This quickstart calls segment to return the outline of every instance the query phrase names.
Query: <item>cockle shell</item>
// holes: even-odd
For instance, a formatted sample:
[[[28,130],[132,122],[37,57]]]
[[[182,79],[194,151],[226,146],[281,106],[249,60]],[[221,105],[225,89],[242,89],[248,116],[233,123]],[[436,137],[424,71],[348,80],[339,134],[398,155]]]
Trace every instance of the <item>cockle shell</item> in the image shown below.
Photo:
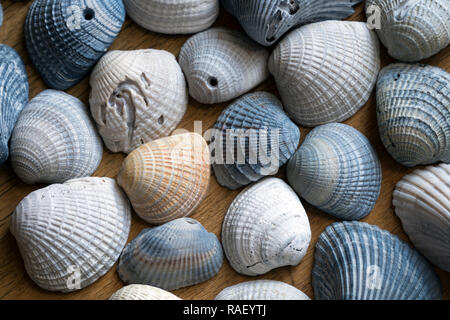
[[[204,30],[210,27],[218,17],[219,13],[219,0],[124,0],[127,13],[136,23],[148,30],[168,34],[183,34],[196,33]]]
[[[224,110],[214,125],[210,146],[214,171],[219,184],[230,189],[235,189],[261,179],[265,176],[275,174],[291,157],[296,151],[300,137],[300,132],[298,128],[288,117],[284,112],[282,104],[274,95],[264,92],[257,92],[248,94],[237,100]]]
[[[176,127],[184,116],[188,101],[188,95],[184,76],[175,58],[171,53],[161,50],[145,49],[147,50],[123,51],[112,51],[106,54],[97,64],[91,76],[90,83],[92,88],[90,96],[90,103],[92,115],[97,123],[99,131],[106,145],[111,151],[128,153],[145,143],[169,135]]]
[[[20,202],[13,215],[10,228],[17,241],[21,253],[25,263],[25,267],[32,280],[42,288],[46,290],[68,292],[83,288],[91,284],[101,277],[114,265],[126,243],[130,227],[131,213],[131,208],[127,199],[114,180],[107,178],[91,178],[72,179],[62,184],[54,184],[48,187],[31,193]]]
[[[360,220],[371,212],[380,193],[382,175],[380,162],[374,149],[367,138],[361,133],[352,127],[342,124],[326,124],[313,129],[308,135],[300,148],[287,164],[287,176],[290,184],[303,199],[322,210],[340,219],[349,220]]]
[[[410,174],[405,176],[397,185],[393,195],[393,204],[395,208],[396,215],[401,219],[403,227],[414,246],[434,264],[446,271],[450,272],[450,164],[441,164],[437,166],[430,166],[423,170],[417,170]]]
[[[336,0],[334,1],[326,0],[246,0],[220,0],[227,11],[237,18],[244,29],[251,38],[263,45],[269,46],[273,44],[289,30],[293,27],[319,21],[328,20],[337,20],[344,19],[354,13],[353,6],[363,0]]]
[[[225,254],[234,270],[242,274],[254,276],[264,274],[275,268],[291,265],[298,265],[307,252],[311,237],[311,232],[308,218],[302,204],[293,190],[281,179],[268,177],[247,188],[238,195],[230,206],[225,217],[222,228],[222,242]]]
[[[181,218],[151,229],[145,229],[131,243],[127,245],[120,259],[118,266],[118,274],[125,283],[136,283],[152,285],[167,290],[172,290],[204,282],[218,273],[223,261],[223,254],[220,243],[215,235],[209,232],[196,220],[189,218]]]
[[[246,35],[238,31],[221,28],[211,28],[188,39],[181,49],[179,61],[189,84],[189,92],[192,97],[201,103],[208,104],[220,103],[234,99],[254,88],[269,77],[269,72],[267,67],[268,51],[246,37]]]
[[[339,21],[325,21],[304,26],[289,33],[275,48],[269,60],[269,70],[273,74],[287,112],[294,121],[304,126],[311,127],[327,123],[344,121],[354,115],[368,100],[374,88],[380,67],[379,44],[375,33],[367,28],[366,24],[361,22]]]
[[[450,2],[447,0],[366,0],[366,8],[374,14],[374,18],[379,19],[379,28],[376,30],[381,41],[387,47],[389,55],[401,61],[412,62],[421,60],[432,56],[449,45],[450,41]]]
[[[422,65],[414,65],[398,63],[385,67],[380,74],[377,85],[377,113],[379,130],[382,141],[387,150],[396,161],[405,166],[412,167],[418,165],[432,164],[441,161],[450,163],[450,74],[444,70],[437,67]]]
[[[30,7],[26,20],[24,31],[27,49],[32,62],[48,86],[54,89],[65,90],[76,84],[89,73],[95,64],[107,50],[118,34],[125,19],[125,9],[122,0],[35,0]]]
[[[124,287],[114,293],[108,300],[181,300],[180,298],[169,292],[159,288],[146,285],[137,284],[133,284]]]
[[[61,91],[51,90],[45,90],[31,100],[21,113],[14,130],[11,140],[11,163],[16,174],[26,183],[61,183],[71,179],[84,177],[92,175],[101,162],[103,149],[102,142],[96,131],[85,105],[78,99]]]
[[[22,110],[28,102],[29,87],[27,74],[23,63],[20,57],[14,49],[4,44],[0,44],[0,166],[4,163],[9,156],[8,144],[17,120]]]
[[[440,282],[439,278],[429,263],[415,250],[411,248],[397,237],[375,226],[360,222],[339,222],[331,225],[322,233],[316,245],[315,260],[312,275],[312,282],[315,298],[319,300],[407,300],[440,299],[442,295]]]
[[[172,220],[190,215],[198,206],[207,194],[210,176],[210,163],[209,150],[205,140],[199,135],[195,133],[186,133],[156,140],[142,146],[131,153],[124,161],[117,178],[118,183],[126,192],[137,214],[146,221],[152,224],[162,224]]]

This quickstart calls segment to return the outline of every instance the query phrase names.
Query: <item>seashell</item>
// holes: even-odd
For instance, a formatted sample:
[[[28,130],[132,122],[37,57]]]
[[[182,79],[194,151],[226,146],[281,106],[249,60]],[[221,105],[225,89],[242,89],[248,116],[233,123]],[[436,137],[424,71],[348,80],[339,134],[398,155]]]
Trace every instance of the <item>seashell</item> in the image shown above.
[[[125,51],[112,51],[106,54],[97,64],[91,76],[90,83],[92,88],[90,96],[90,103],[92,115],[97,123],[99,131],[108,149],[114,152],[123,152],[128,153],[145,143],[169,135],[176,127],[184,116],[188,102],[188,94],[183,74],[174,56],[167,51],[149,49],[145,50]]]
[[[311,237],[311,232],[308,218],[304,209],[296,194],[283,180],[276,178],[266,178],[259,182],[248,187],[237,196],[230,206],[225,217],[222,228],[222,243],[227,259],[234,270],[241,274],[253,276],[264,274],[275,268],[291,265],[298,265],[307,252]]]
[[[187,34],[200,32],[210,27],[215,21],[219,14],[219,0],[180,0],[176,1],[170,0],[124,0],[127,13],[135,22],[144,28],[149,30],[166,34]]]
[[[365,8],[375,10],[380,23],[380,28],[377,28],[378,35],[382,43],[387,47],[389,55],[401,61],[413,62],[428,58],[436,54],[450,44],[450,2],[445,0],[367,0]]]
[[[269,70],[273,74],[286,110],[294,121],[304,126],[311,127],[327,123],[344,121],[354,115],[368,100],[374,88],[380,67],[379,44],[375,33],[367,28],[366,24],[361,22],[339,21],[325,21],[304,26],[289,33],[275,48],[269,60]]]
[[[86,287],[93,283],[107,272],[114,265],[126,243],[130,229],[131,209],[127,199],[114,180],[107,178],[91,178],[72,179],[62,184],[54,184],[48,187],[32,192],[19,203],[12,217],[10,229],[17,241],[27,271],[32,280],[43,289],[53,291],[70,292]]]
[[[256,92],[248,94],[237,100],[224,110],[216,122],[213,131],[214,135],[210,144],[210,148],[212,155],[214,171],[219,184],[230,189],[236,189],[255,181],[259,180],[265,176],[275,174],[281,166],[285,164],[296,151],[300,138],[300,132],[298,128],[287,116],[283,111],[282,103],[273,95],[265,92]]]
[[[361,133],[352,127],[342,124],[326,124],[313,129],[308,135],[300,148],[287,164],[287,176],[290,184],[299,195],[309,203],[327,213],[344,220],[358,220],[363,218],[371,212],[380,193],[382,175],[380,162],[374,149],[367,138]]]
[[[108,300],[181,300],[180,298],[173,294],[167,291],[163,290],[159,288],[146,285],[137,284],[133,284],[124,287],[114,293]]]
[[[450,272],[450,164],[441,164],[433,167],[430,166],[423,170],[417,170],[410,174],[405,176],[397,185],[393,195],[393,204],[395,208],[396,215],[401,219],[403,227],[411,241],[418,250],[434,264],[446,271]]]
[[[209,232],[196,220],[189,218],[180,218],[158,227],[144,230],[130,243],[126,247],[120,258],[117,271],[120,277],[125,283],[138,283],[152,285],[167,290],[173,290],[203,282],[215,276],[222,265],[223,255],[220,243],[215,235]]]
[[[48,86],[54,89],[65,90],[80,82],[91,70],[95,64],[107,50],[113,42],[120,31],[125,18],[125,9],[122,0],[67,0],[63,1],[55,0],[35,0],[30,7],[25,23],[24,31],[27,49],[32,62]]]
[[[39,183],[61,183],[71,179],[84,177],[92,175],[99,165],[102,159],[103,146],[86,109],[83,103],[78,99],[61,91],[51,90],[45,90],[33,99],[22,111],[15,127],[11,140],[11,163],[16,174],[25,182],[30,184]]]
[[[263,45],[268,46],[273,44],[289,30],[293,27],[297,26],[325,20],[340,20],[346,18],[354,13],[353,6],[363,1],[361,0],[340,0],[336,1],[322,0],[292,0],[288,1],[284,0],[220,0],[226,10],[236,17],[244,29],[251,38]]]
[[[441,68],[424,65],[413,65],[399,63],[386,66],[380,73],[377,85],[377,113],[379,130],[382,141],[387,150],[396,161],[405,166],[412,167],[418,165],[431,164],[442,161],[450,164],[450,74]]]
[[[3,21],[3,11],[2,6],[0,1],[0,27],[2,25]]]
[[[189,92],[192,97],[201,103],[208,104],[220,103],[234,99],[247,92],[261,83],[269,77],[267,63],[269,55],[267,50],[252,41],[239,31],[220,28],[211,28],[188,39],[181,49],[179,60],[180,65],[183,70],[189,85]]]
[[[28,102],[29,87],[27,74],[23,63],[20,57],[14,49],[4,44],[0,44],[0,166],[4,163],[9,156],[8,144],[17,120],[22,110]]]
[[[319,300],[429,300],[442,299],[441,284],[439,278],[429,263],[415,250],[411,248],[397,237],[375,226],[360,222],[337,222],[328,227],[320,236],[316,245],[315,260],[312,275],[312,282],[315,298]]]
[[[206,142],[200,135],[193,133],[186,133],[156,140],[142,146],[131,153],[125,160],[117,177],[117,181],[127,194],[137,214],[146,221],[152,224],[162,224],[172,220],[190,215],[198,206],[207,194],[210,176],[210,159]]]

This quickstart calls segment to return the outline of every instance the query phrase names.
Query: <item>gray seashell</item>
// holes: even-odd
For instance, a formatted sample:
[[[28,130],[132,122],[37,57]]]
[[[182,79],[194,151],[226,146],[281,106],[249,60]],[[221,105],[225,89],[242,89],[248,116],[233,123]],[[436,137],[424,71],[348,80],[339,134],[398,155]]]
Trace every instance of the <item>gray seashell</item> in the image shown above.
[[[353,6],[363,1],[361,0],[288,0],[220,0],[227,11],[237,18],[244,29],[251,38],[263,45],[269,46],[273,44],[289,30],[293,27],[297,26],[325,20],[340,20],[346,18],[354,13]]]
[[[20,202],[12,216],[10,229],[17,241],[27,271],[31,279],[44,290],[67,292],[81,289],[93,283],[110,270],[118,258],[127,241],[131,218],[131,208],[126,197],[114,180],[107,178],[91,178],[72,179],[62,184],[54,184],[48,187],[31,193]]]
[[[187,34],[200,32],[210,27],[218,17],[219,13],[219,0],[179,0],[175,1],[171,0],[124,0],[127,13],[136,23],[148,30],[168,34]]]
[[[71,179],[84,177],[92,175],[99,165],[102,159],[103,146],[85,106],[80,100],[61,91],[51,90],[45,90],[31,100],[21,113],[14,130],[11,140],[11,163],[16,174],[25,182],[30,184],[39,183],[61,183]]]
[[[182,300],[176,296],[171,293],[166,291],[159,288],[146,285],[137,284],[133,284],[124,287],[114,293],[108,300]]]
[[[389,55],[399,60],[409,62],[417,61],[431,57],[449,45],[450,41],[450,1],[446,0],[367,0],[365,8],[374,10],[377,15],[380,22],[380,26],[377,30],[378,35],[382,43],[387,47]]]
[[[230,265],[239,273],[252,276],[264,274],[275,268],[291,265],[298,265],[307,252],[311,237],[311,232],[308,218],[304,209],[296,194],[283,180],[276,178],[266,178],[247,188],[238,195],[229,207],[222,226],[222,244]]]
[[[311,127],[327,123],[341,122],[353,116],[368,100],[375,86],[380,66],[379,45],[375,32],[369,30],[364,22],[336,21],[325,21],[304,26],[289,33],[275,48],[269,60],[269,70],[273,74],[284,105],[287,112],[294,121],[304,126]]]
[[[322,233],[316,245],[315,260],[312,275],[312,282],[315,298],[319,300],[429,300],[442,299],[441,284],[439,278],[429,263],[418,252],[411,248],[397,237],[375,226],[360,222],[339,222],[331,225]]]
[[[342,124],[326,124],[313,129],[307,136],[300,148],[288,163],[287,170],[288,181],[301,197],[311,204],[328,213],[340,219],[349,220],[358,220],[363,218],[371,212],[380,193],[382,175],[380,162],[376,153],[369,141],[364,135],[352,127]]]
[[[414,246],[434,264],[446,271],[450,272],[450,164],[441,164],[437,166],[428,167],[423,170],[417,170],[410,174],[405,176],[397,185],[393,195],[393,203],[396,215],[401,219],[403,227]]]
[[[120,258],[117,270],[120,277],[125,283],[137,283],[155,286],[167,290],[173,290],[203,282],[215,276],[222,265],[223,257],[222,249],[216,236],[205,229],[198,221],[190,218],[181,218],[151,229],[145,229],[130,243],[126,247]]]
[[[437,67],[422,65],[413,65],[398,63],[387,66],[381,71],[377,85],[377,113],[379,130],[382,141],[387,150],[396,161],[405,166],[412,167],[418,165],[432,164],[441,161],[450,163],[450,74],[444,70]]]
[[[179,60],[180,65],[184,72],[189,85],[189,92],[192,97],[201,103],[208,104],[220,103],[234,99],[254,88],[269,77],[267,62],[269,54],[266,49],[253,42],[242,33],[238,31],[221,28],[211,28],[188,39],[181,49]]]
[[[282,103],[273,95],[265,92],[256,92],[248,94],[237,100],[224,110],[214,125],[213,134],[214,140],[209,144],[212,155],[214,171],[219,184],[230,189],[236,189],[261,179],[265,176],[276,174],[279,168],[285,164],[295,152],[300,139],[300,130],[287,116],[283,111]],[[235,141],[232,136],[238,137]],[[233,154],[229,152],[235,150]]]
[[[258,280],[254,281],[249,281],[228,287],[221,291],[215,298],[215,300],[311,300],[308,296],[296,288],[288,284],[279,281],[265,280]]]
[[[23,63],[20,57],[14,49],[4,44],[0,44],[0,166],[4,163],[9,156],[8,144],[17,120],[22,110],[28,102],[29,87],[27,74]]]

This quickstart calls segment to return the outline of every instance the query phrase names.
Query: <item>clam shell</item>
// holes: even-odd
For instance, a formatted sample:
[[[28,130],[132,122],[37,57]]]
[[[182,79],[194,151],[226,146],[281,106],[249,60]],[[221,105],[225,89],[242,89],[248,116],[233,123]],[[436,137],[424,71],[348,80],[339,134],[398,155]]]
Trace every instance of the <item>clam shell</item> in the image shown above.
[[[368,100],[374,88],[380,67],[379,45],[375,32],[369,30],[364,22],[336,21],[325,21],[304,26],[289,33],[275,48],[269,60],[269,70],[273,74],[287,112],[294,121],[304,126],[311,127],[327,123],[344,121],[354,115]]]
[[[215,298],[215,300],[310,300],[310,298],[301,291],[290,285],[279,281],[265,280],[258,280],[254,281],[249,281],[228,287],[221,291]]]
[[[71,179],[84,177],[92,175],[101,162],[103,149],[102,143],[89,116],[87,109],[80,100],[61,91],[51,90],[45,90],[31,100],[21,113],[14,130],[11,140],[11,163],[16,174],[26,183],[61,183]]]
[[[372,7],[376,8],[380,24],[380,28],[376,30],[382,43],[387,47],[389,55],[399,60],[409,62],[417,61],[431,57],[449,45],[450,41],[450,2],[447,0],[368,0],[366,3],[366,8]]]
[[[393,158],[402,165],[410,167],[418,165],[432,164],[441,161],[450,163],[450,74],[441,68],[424,65],[413,65],[398,63],[387,66],[381,71],[377,85],[377,114],[379,130],[382,142]]]
[[[364,135],[352,127],[342,124],[328,124],[317,127],[310,132],[299,149],[289,162],[287,168],[288,181],[301,197],[314,206],[340,219],[349,220],[360,220],[371,212],[380,193],[382,175],[380,162],[376,153],[369,141]]]
[[[188,94],[183,74],[175,58],[171,53],[161,50],[145,49],[147,50],[123,51],[112,51],[108,53],[99,61],[91,75],[90,83],[91,87],[90,102],[91,112],[98,126],[99,131],[108,149],[114,152],[123,152],[128,153],[145,143],[169,135],[176,127],[184,116],[188,101]]]
[[[215,276],[222,265],[223,255],[220,243],[215,235],[207,231],[198,221],[188,218],[181,218],[151,229],[145,229],[125,248],[118,265],[118,274],[125,283],[137,283],[155,286],[167,290],[173,290],[203,282]]]
[[[128,201],[123,193],[114,181],[108,178],[82,178],[68,181],[63,184],[54,184],[48,187],[31,193],[20,202],[12,216],[10,229],[17,241],[27,271],[32,280],[43,289],[54,291],[71,292],[83,288],[91,284],[101,277],[114,265],[126,243],[130,227],[131,209]]]
[[[331,225],[322,233],[316,245],[315,259],[312,276],[312,282],[315,298],[319,300],[405,300],[440,299],[442,295],[440,282],[439,278],[429,263],[418,252],[411,248],[397,237],[373,225],[359,222],[339,222]]]
[[[4,163],[9,156],[8,144],[17,120],[22,110],[28,102],[29,85],[26,71],[23,63],[20,57],[14,49],[4,44],[0,44],[0,166]]]
[[[264,274],[275,268],[291,265],[298,265],[307,252],[311,237],[311,232],[308,218],[304,209],[296,194],[283,180],[276,178],[266,178],[261,181],[247,188],[238,195],[229,207],[222,226],[222,244],[227,258],[233,269],[239,273],[252,276]]]
[[[127,13],[136,23],[148,30],[168,34],[187,34],[200,32],[210,27],[218,17],[219,11],[219,0],[124,0]]]
[[[124,287],[114,293],[108,300],[182,300],[176,296],[171,293],[166,291],[159,288],[146,285],[137,284],[133,284]]]
[[[410,174],[405,176],[397,185],[393,195],[393,203],[396,215],[401,219],[403,227],[411,241],[418,250],[434,264],[446,271],[450,272],[450,164],[441,164],[437,166],[428,167],[423,170],[417,170]]]
[[[117,181],[127,194],[137,214],[146,221],[152,224],[162,224],[172,220],[190,215],[198,206],[207,194],[210,176],[210,167],[209,150],[205,140],[200,135],[193,133],[186,133],[156,140],[142,146],[131,153],[125,160],[117,177]]]
[[[180,65],[183,70],[188,82],[190,95],[200,103],[209,104],[219,103],[231,100],[251,90],[269,77],[269,72],[267,67],[268,51],[246,37],[246,35],[238,31],[221,28],[211,28],[188,39],[181,49],[179,60]]]
[[[264,92],[256,92],[248,94],[232,103],[229,107],[224,110],[214,125],[213,134],[214,139],[210,144],[214,170],[218,183],[230,189],[235,189],[261,179],[265,176],[275,174],[291,157],[295,153],[300,137],[300,132],[298,128],[288,117],[284,112],[282,104],[274,95]],[[232,137],[236,135],[236,141]]]
[[[122,0],[63,0],[35,0],[30,7],[25,23],[24,33],[28,52],[32,62],[48,86],[54,89],[65,90],[76,84],[87,75],[95,64],[107,50],[118,34],[125,19],[125,9]]]
[[[269,46],[273,44],[287,32],[292,27],[325,20],[339,20],[344,19],[354,13],[353,6],[363,0],[339,0],[335,1],[323,0],[292,0],[288,1],[282,0],[220,0],[227,11],[237,18],[244,29],[251,38],[263,45]]]

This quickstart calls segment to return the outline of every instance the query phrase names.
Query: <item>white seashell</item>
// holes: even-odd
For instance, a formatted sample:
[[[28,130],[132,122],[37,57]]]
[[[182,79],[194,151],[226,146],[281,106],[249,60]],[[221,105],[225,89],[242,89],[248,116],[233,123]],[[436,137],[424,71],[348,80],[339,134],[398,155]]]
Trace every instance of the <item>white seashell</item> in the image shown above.
[[[147,285],[136,284],[132,284],[124,287],[114,293],[108,300],[181,300],[180,298],[169,292],[159,288]]]
[[[92,88],[90,98],[90,105],[92,114],[98,125],[98,129],[108,149],[114,152],[123,152],[128,153],[141,145],[156,139],[167,136],[174,130],[184,116],[187,107],[188,97],[186,85],[183,74],[173,55],[167,51],[148,49],[145,50],[125,51],[112,51],[106,54],[98,63],[91,75],[90,84]]]
[[[252,276],[264,274],[275,268],[290,265],[297,265],[305,255],[311,239],[311,231],[307,215],[299,199],[295,193],[283,180],[276,178],[266,178],[248,187],[237,196],[229,208],[224,220],[222,228],[222,244],[228,260],[233,268],[239,273]]]

